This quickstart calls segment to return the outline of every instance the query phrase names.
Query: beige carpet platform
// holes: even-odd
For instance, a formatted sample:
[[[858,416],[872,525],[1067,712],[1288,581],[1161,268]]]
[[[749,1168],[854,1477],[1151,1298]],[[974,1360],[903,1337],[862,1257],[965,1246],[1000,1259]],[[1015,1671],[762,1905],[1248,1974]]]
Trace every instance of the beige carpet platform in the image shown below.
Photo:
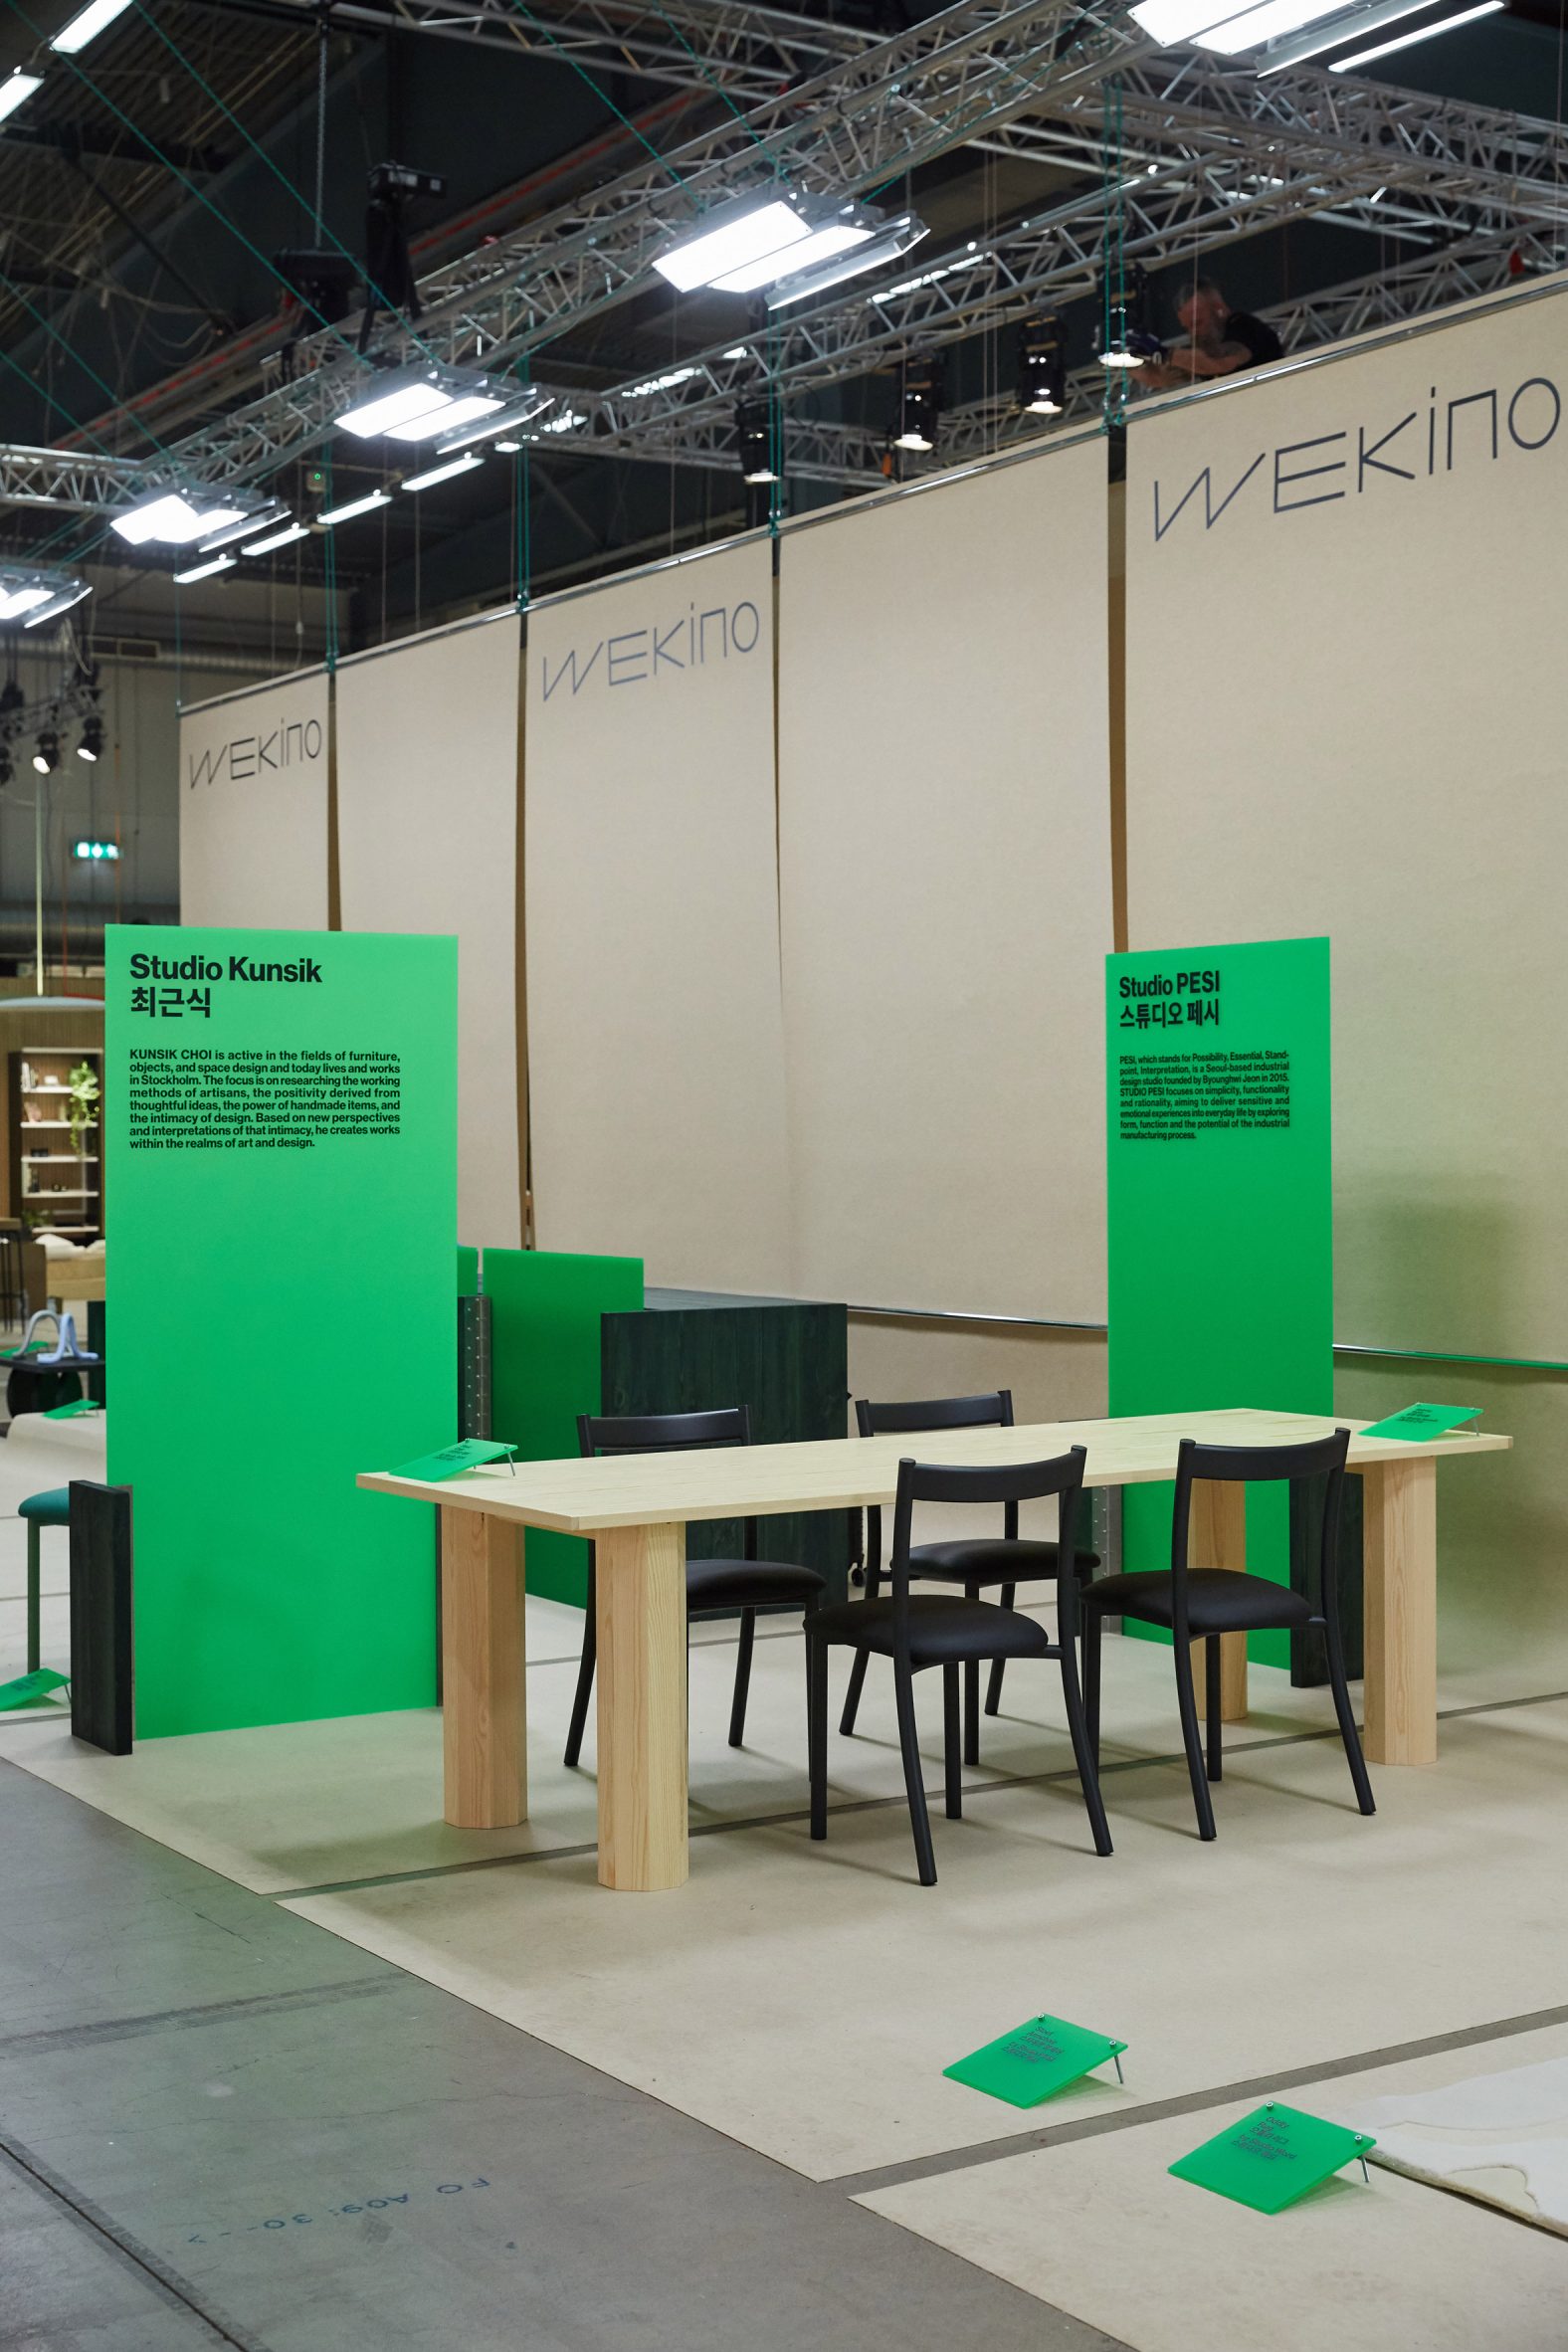
[[[581,1636],[580,1612],[530,1598],[527,1619],[530,1821],[515,1830],[460,1831],[441,1822],[441,1717],[435,1709],[146,1741],[127,1758],[109,1758],[78,1745],[58,1724],[0,1716],[0,1754],[257,1892],[276,1893],[504,1857],[591,1847],[597,1835],[592,1720],[579,1773],[561,1765]],[[692,1628],[690,1781],[693,1827],[805,1811],[805,1664],[798,1624],[782,1618],[759,1629],[744,1750],[731,1751],[726,1738],[735,1654],[733,1634],[718,1620]],[[1071,1766],[1056,1668],[1041,1665],[1012,1669],[1005,1714],[986,1723],[976,1784]],[[1107,1757],[1167,1751],[1178,1736],[1168,1654],[1133,1642],[1112,1644],[1107,1682]],[[894,1798],[903,1789],[887,1675],[869,1685],[859,1738],[834,1741],[831,1763],[836,1804]],[[1239,1743],[1287,1735],[1331,1719],[1325,1691],[1292,1691],[1283,1674],[1259,1672],[1255,1717],[1228,1730]],[[941,1693],[933,1681],[920,1691],[926,1752],[939,1776]],[[45,1605],[45,1663],[66,1663],[65,1601]],[[21,1669],[22,1606],[0,1603],[0,1619]],[[888,1868],[906,1870],[906,1832],[883,1825]],[[1075,1794],[1064,1812],[1074,1837],[1084,1827]],[[842,1652],[832,1663],[838,1693],[848,1666]]]
[[[1284,2215],[1266,2217],[1170,2177],[1168,2165],[1260,2103],[1250,2097],[867,2194],[861,2203],[1143,2352],[1559,2352],[1568,2336],[1568,2250],[1558,2241],[1374,2166],[1367,2184],[1354,2165]],[[1568,2032],[1554,2033],[1291,2089],[1290,2101],[1315,2113],[1333,2113],[1387,2084],[1471,2070],[1480,2058],[1538,2048],[1568,2049]]]
[[[1322,2111],[1568,2052],[1568,1874],[1553,1867],[1568,1799],[1568,1708],[1546,1661],[1534,1697],[1446,1676],[1439,1766],[1375,1771],[1378,1818],[1357,1816],[1326,1693],[1255,1667],[1251,1719],[1228,1728],[1217,1845],[1196,1841],[1165,1650],[1129,1640],[1107,1644],[1105,1790],[1116,1854],[1093,1857],[1051,1671],[1013,1672],[956,1824],[932,1804],[939,1885],[916,1885],[886,1674],[870,1676],[861,1738],[830,1742],[834,1810],[825,1846],[807,1838],[803,1659],[798,1631],[783,1620],[758,1641],[745,1751],[724,1741],[735,1648],[724,1627],[700,1627],[691,1658],[691,1879],[671,1894],[613,1895],[597,1885],[592,1733],[578,1774],[559,1763],[582,1624],[575,1611],[529,1601],[530,1823],[513,1832],[457,1832],[439,1822],[441,1720],[436,1710],[146,1742],[125,1760],[77,1747],[60,1721],[0,1721],[0,1755],[301,1915],[965,2255],[1146,2352],[1361,2352],[1361,2346],[1535,2352],[1568,2343],[1568,2244],[1384,2169],[1270,2222],[1165,2178],[1168,2162],[1272,2089]],[[1023,2114],[944,2079],[945,2063],[1044,2008],[1126,2039],[1126,2086],[1092,2080]],[[940,1684],[921,1678],[927,1784],[939,1786]],[[835,1720],[847,1660],[833,1660]],[[1551,2030],[1507,2036],[1520,2018]]]

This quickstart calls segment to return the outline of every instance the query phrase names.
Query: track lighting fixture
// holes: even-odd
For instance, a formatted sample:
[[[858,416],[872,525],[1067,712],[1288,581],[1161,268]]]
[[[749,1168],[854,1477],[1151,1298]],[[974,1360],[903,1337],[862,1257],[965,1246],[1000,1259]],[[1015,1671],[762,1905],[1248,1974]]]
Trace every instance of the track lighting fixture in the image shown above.
[[[84,761],[94,765],[103,754],[103,725],[101,717],[95,713],[88,716],[83,724],[77,755]]]
[[[1064,338],[1060,319],[1055,314],[1026,321],[1018,330],[1019,407],[1024,414],[1050,417],[1063,415],[1067,401],[1067,370]]]
[[[735,447],[744,482],[749,486],[761,486],[778,482],[780,475],[775,459],[775,441],[769,408],[764,404],[743,404],[736,410],[735,431]]]
[[[48,776],[58,769],[60,762],[60,748],[58,732],[54,727],[46,727],[39,732],[32,762],[35,771],[42,776]]]
[[[917,453],[927,453],[935,447],[941,407],[943,364],[939,357],[927,356],[906,359],[900,371],[898,430],[891,443],[894,448]]]

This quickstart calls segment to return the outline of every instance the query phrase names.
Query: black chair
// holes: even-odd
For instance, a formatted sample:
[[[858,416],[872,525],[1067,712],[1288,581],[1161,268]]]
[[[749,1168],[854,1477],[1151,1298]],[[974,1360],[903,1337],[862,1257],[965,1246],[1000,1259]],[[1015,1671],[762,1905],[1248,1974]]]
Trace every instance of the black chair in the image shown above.
[[[911,1573],[918,1579],[961,1584],[969,1601],[977,1600],[982,1587],[1000,1585],[1002,1607],[1014,1608],[1018,1581],[1058,1578],[1061,1556],[1059,1543],[1019,1538],[1017,1502],[1011,1500],[1005,1507],[1003,1535],[916,1545],[910,1553]],[[960,1428],[1015,1425],[1012,1393],[1006,1389],[982,1395],[888,1404],[857,1400],[856,1413],[860,1436],[923,1434]],[[977,1662],[966,1668],[963,1761],[972,1765],[979,1761],[979,1669]],[[868,1599],[877,1599],[882,1583],[882,1513],[875,1504],[867,1510],[866,1589]],[[853,1735],[867,1666],[864,1656],[853,1666],[839,1729],[844,1736]],[[993,1717],[999,1710],[1005,1663],[1000,1657],[991,1666],[984,1711]],[[1100,1562],[1094,1553],[1077,1552],[1077,1575],[1085,1582]]]
[[[890,1595],[821,1608],[806,1619],[812,1839],[827,1835],[827,1654],[830,1646],[852,1646],[862,1660],[872,1651],[892,1661],[900,1748],[920,1881],[932,1885],[936,1877],[917,1742],[912,1675],[933,1665],[943,1669],[945,1807],[948,1818],[960,1818],[962,1793],[959,1721],[959,1668],[981,1660],[1058,1659],[1074,1751],[1097,1854],[1112,1852],[1088,1738],[1077,1665],[1077,1578],[1061,1579],[1058,1641],[1054,1644],[1037,1619],[975,1598],[909,1594],[916,1561],[908,1540],[915,1501],[982,1505],[1058,1496],[1061,1540],[1070,1553],[1080,1492],[1085,1450],[1077,1448],[1051,1462],[991,1469],[941,1468],[900,1461],[889,1566]]]
[[[1337,1543],[1349,1431],[1341,1428],[1330,1437],[1291,1446],[1228,1448],[1184,1440],[1179,1447],[1174,1502],[1171,1570],[1116,1575],[1093,1584],[1083,1594],[1085,1706],[1094,1761],[1098,1764],[1101,1627],[1108,1613],[1136,1619],[1171,1631],[1181,1725],[1201,1838],[1210,1842],[1217,1836],[1208,1784],[1222,1778],[1221,1691],[1221,1636],[1260,1629],[1322,1628],[1336,1714],[1360,1810],[1367,1817],[1376,1811],[1346,1682],[1338,1604]],[[1256,1575],[1188,1564],[1192,1490],[1195,1480],[1249,1482],[1326,1478],[1318,1568],[1318,1607],[1304,1594]],[[1205,1641],[1207,1767],[1199,1727],[1192,1671],[1191,1642]]]
[[[739,1647],[728,1739],[732,1748],[742,1745],[757,1610],[790,1607],[810,1611],[826,1588],[824,1577],[807,1567],[757,1558],[757,1520],[745,1520],[742,1559],[686,1559],[686,1574],[687,1618],[740,1614]],[[667,1415],[578,1417],[579,1450],[584,1457],[688,1450],[750,1443],[749,1409],[741,1407]],[[577,1765],[596,1666],[596,1555],[590,1543],[585,1635],[564,1759],[568,1767]]]

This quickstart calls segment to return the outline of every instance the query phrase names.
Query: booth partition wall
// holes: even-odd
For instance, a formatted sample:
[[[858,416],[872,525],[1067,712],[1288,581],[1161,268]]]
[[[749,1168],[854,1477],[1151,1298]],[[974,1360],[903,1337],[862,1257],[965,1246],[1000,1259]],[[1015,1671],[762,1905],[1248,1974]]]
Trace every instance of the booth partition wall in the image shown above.
[[[649,1283],[849,1300],[852,1389],[877,1396],[1013,1387],[1019,1421],[1105,1410],[1103,955],[1110,950],[1326,934],[1333,940],[1336,1406],[1363,1417],[1420,1395],[1481,1405],[1520,1441],[1513,1461],[1478,1462],[1445,1509],[1445,1663],[1529,1657],[1565,1531],[1552,1469],[1568,1436],[1568,1278],[1552,1145],[1567,1108],[1548,1024],[1560,992],[1563,671],[1554,641],[1568,561],[1560,352],[1568,291],[1556,280],[1423,328],[1348,345],[1274,377],[1133,410],[1124,487],[1109,488],[1103,437],[1083,432],[570,594],[424,637],[185,716],[187,915],[199,920],[317,921],[329,887],[342,928],[455,931],[461,939],[460,1158],[465,1242],[643,1257]],[[237,738],[291,746],[274,842],[252,843],[255,802],[233,783]],[[320,756],[335,732],[335,837]],[[1518,1564],[1503,1591],[1480,1580],[1500,1551]],[[1125,640],[1111,557],[1125,531]]]

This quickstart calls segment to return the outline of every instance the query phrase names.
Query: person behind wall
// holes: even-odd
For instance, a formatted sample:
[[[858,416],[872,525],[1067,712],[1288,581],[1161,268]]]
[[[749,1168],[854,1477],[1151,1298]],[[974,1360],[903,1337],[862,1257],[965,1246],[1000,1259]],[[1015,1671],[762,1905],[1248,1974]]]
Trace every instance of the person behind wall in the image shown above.
[[[1213,280],[1198,279],[1185,285],[1175,304],[1184,339],[1168,347],[1162,359],[1147,365],[1138,373],[1142,388],[1169,390],[1194,381],[1226,376],[1264,365],[1283,357],[1283,345],[1271,327],[1251,313],[1231,309],[1220,288]]]

